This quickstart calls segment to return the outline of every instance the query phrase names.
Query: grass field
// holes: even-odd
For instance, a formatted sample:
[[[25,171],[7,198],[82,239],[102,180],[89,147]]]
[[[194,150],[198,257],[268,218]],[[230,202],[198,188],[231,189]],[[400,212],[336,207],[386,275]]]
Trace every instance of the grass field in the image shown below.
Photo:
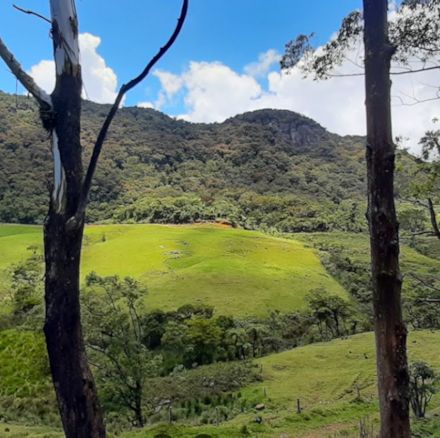
[[[272,237],[260,233],[212,225],[173,226],[157,225],[100,225],[87,227],[83,250],[82,279],[93,270],[102,275],[135,276],[150,289],[146,300],[149,308],[174,309],[181,305],[202,303],[215,306],[217,314],[262,315],[272,309],[291,310],[304,306],[304,297],[310,291],[320,287],[344,297],[346,291],[325,271],[313,246],[325,244],[341,247],[353,260],[368,264],[369,251],[367,235],[344,233],[297,234],[287,239]],[[377,427],[377,410],[373,335],[367,333],[322,344],[315,344],[268,356],[256,361],[261,370],[262,381],[242,389],[240,394],[253,405],[264,403],[266,407],[262,413],[253,410],[244,412],[218,426],[196,426],[187,424],[163,425],[122,434],[123,438],[154,438],[163,433],[174,438],[196,437],[204,433],[212,437],[310,438],[327,437],[356,437],[356,425],[361,417],[370,417]],[[63,436],[57,429],[30,426],[36,418],[45,418],[46,424],[57,424],[54,400],[44,353],[42,337],[32,332],[0,331],[0,437],[54,438]],[[29,246],[42,246],[41,227],[0,225],[0,314],[8,297],[8,271],[12,265],[30,256]],[[425,360],[440,371],[440,332],[419,331],[410,334],[408,348],[411,360]],[[402,250],[402,270],[405,276],[408,272],[432,274],[440,270],[440,262],[403,245]],[[428,431],[421,436],[440,437],[440,395],[435,395],[430,408],[430,419],[425,423],[417,422],[416,427]],[[2,406],[6,406],[28,426],[9,424],[2,414]],[[301,399],[302,415],[296,413],[296,400]],[[261,425],[254,423],[257,415],[264,417]]]
[[[265,438],[283,438],[358,437],[357,428],[359,419],[368,417],[377,432],[378,428],[377,413],[374,338],[372,332],[351,337],[307,346],[265,357],[255,362],[261,366],[263,381],[241,390],[244,397],[257,403],[264,403],[266,407],[262,414],[256,411],[240,415],[228,422],[216,426],[192,428],[183,426],[171,428],[167,426],[156,427],[150,431],[126,433],[123,438],[153,438],[161,429],[174,438],[196,437],[199,433],[207,433],[213,437],[242,437],[246,435],[241,432],[245,425],[250,435]],[[410,361],[424,360],[440,371],[440,332],[419,331],[409,334],[408,349]],[[440,425],[435,417],[440,411],[440,394],[435,394],[430,406],[430,415],[438,428],[433,435],[422,436],[440,436]],[[296,402],[299,397],[303,410],[300,415],[296,413]],[[264,421],[261,425],[254,424],[256,415],[261,415]]]
[[[348,338],[302,347],[260,359],[255,362],[260,366],[263,380],[241,390],[242,397],[255,403],[264,403],[266,407],[261,413],[251,410],[217,426],[161,425],[139,431],[133,431],[122,434],[123,438],[152,438],[163,432],[174,438],[196,437],[203,432],[213,437],[237,437],[247,436],[243,432],[245,426],[251,436],[266,438],[280,437],[284,438],[305,437],[310,438],[343,436],[348,437],[355,436],[356,426],[360,418],[369,417],[377,425],[377,410],[375,374],[374,339],[372,333],[365,333]],[[418,331],[410,334],[408,345],[410,360],[425,360],[440,371],[440,332]],[[29,428],[0,423],[0,437],[21,436],[25,437],[62,436],[56,430],[40,428]],[[435,416],[440,410],[440,394],[435,394],[430,407],[430,417],[435,421]],[[299,397],[304,411],[300,414],[296,414],[296,401]],[[263,422],[260,426],[254,422],[256,415],[261,415]],[[5,432],[5,428],[10,428],[9,432]]]
[[[146,299],[149,308],[174,309],[185,304],[208,304],[215,307],[217,314],[252,315],[263,315],[272,309],[287,311],[303,306],[305,295],[310,291],[321,287],[332,293],[345,296],[344,290],[323,268],[315,251],[296,241],[267,236],[261,233],[211,225],[173,226],[159,225],[104,225],[87,227],[83,253],[82,278],[92,270],[101,275],[135,276],[148,287],[149,293]],[[26,248],[31,245],[42,245],[41,229],[35,227],[0,225],[0,273],[4,280],[9,266],[31,255]]]

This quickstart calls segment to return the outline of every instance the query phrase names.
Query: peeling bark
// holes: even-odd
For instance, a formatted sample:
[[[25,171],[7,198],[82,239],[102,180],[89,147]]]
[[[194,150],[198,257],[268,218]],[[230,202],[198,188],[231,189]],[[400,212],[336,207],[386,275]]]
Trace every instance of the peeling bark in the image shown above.
[[[54,207],[57,213],[61,213],[63,207],[65,192],[65,174],[63,166],[61,160],[61,153],[60,155],[58,136],[55,129],[51,135],[53,163],[53,171],[54,185],[52,195],[52,202],[54,203]]]
[[[73,0],[51,0],[51,6],[53,25],[52,32],[56,65],[56,85],[51,98],[54,116],[51,128],[51,134],[54,169],[54,184],[51,202],[44,229],[45,259],[46,266],[45,289],[46,316],[44,329],[53,381],[65,434],[67,438],[99,438],[106,436],[103,417],[98,401],[96,388],[87,360],[81,327],[80,306],[80,259],[83,234],[84,214],[81,218],[80,225],[73,231],[66,226],[68,220],[77,212],[83,177],[80,136],[81,96],[82,86],[81,69],[79,63],[78,28]]]
[[[372,278],[373,282],[373,303],[374,309],[378,383],[381,424],[380,438],[410,438],[408,387],[409,381],[406,350],[407,331],[403,322],[401,304],[401,292],[402,280],[399,264],[399,233],[394,201],[394,186],[395,148],[392,138],[390,96],[391,84],[389,72],[391,59],[394,49],[388,41],[387,0],[364,0],[364,10],[365,28],[364,32],[365,54],[365,75],[367,126],[368,213],[370,234]]]

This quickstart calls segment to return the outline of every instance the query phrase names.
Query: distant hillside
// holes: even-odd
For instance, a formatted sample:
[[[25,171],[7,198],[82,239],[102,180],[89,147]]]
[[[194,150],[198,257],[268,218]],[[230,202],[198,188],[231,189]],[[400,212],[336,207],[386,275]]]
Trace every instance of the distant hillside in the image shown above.
[[[183,223],[201,220],[225,219],[248,228],[276,228],[282,231],[306,231],[336,229],[356,229],[363,226],[365,173],[363,137],[343,137],[330,133],[311,119],[290,111],[265,109],[240,115],[219,124],[194,124],[175,120],[155,110],[133,107],[120,110],[111,129],[99,166],[91,198],[89,221]],[[0,93],[0,222],[42,223],[46,210],[51,163],[48,135],[41,129],[35,104],[31,98]],[[108,109],[106,105],[83,102],[83,144],[87,155]]]
[[[188,303],[213,306],[218,314],[238,316],[266,316],[271,310],[290,311],[305,307],[305,295],[320,287],[333,294],[347,296],[345,290],[326,272],[314,250],[297,241],[276,238],[259,233],[210,225],[182,226],[144,225],[103,225],[87,227],[84,243],[82,270],[82,279],[92,271],[104,276],[109,275],[131,276],[137,278],[147,286],[149,291],[146,301],[149,309],[174,310]],[[10,270],[13,265],[30,257],[32,253],[28,248],[42,248],[42,235],[40,227],[7,225],[0,225],[0,301],[1,313],[9,310],[10,295],[8,289]]]

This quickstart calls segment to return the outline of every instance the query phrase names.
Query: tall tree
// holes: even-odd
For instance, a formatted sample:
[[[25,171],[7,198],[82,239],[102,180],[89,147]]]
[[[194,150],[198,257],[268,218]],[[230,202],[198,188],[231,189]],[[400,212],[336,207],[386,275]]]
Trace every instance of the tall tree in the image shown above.
[[[364,0],[365,89],[366,95],[367,140],[368,216],[370,234],[371,258],[377,365],[381,426],[380,437],[385,438],[410,438],[408,387],[409,380],[406,350],[406,329],[403,322],[401,304],[401,293],[402,279],[399,266],[399,241],[398,226],[394,201],[394,186],[395,146],[393,142],[391,121],[390,72],[391,58],[396,49],[390,42],[388,36],[388,0]]]
[[[378,384],[381,419],[381,438],[405,438],[410,436],[408,389],[409,382],[406,349],[406,329],[402,318],[401,299],[402,279],[399,264],[399,237],[394,198],[395,147],[392,136],[390,91],[391,87],[390,74],[404,74],[440,68],[438,56],[440,44],[438,25],[434,18],[440,15],[440,0],[407,0],[402,2],[402,8],[392,23],[388,22],[388,0],[363,0],[363,13],[356,11],[346,16],[336,37],[316,53],[310,44],[310,36],[301,35],[286,45],[286,53],[281,62],[282,68],[288,69],[295,66],[301,61],[300,66],[306,73],[313,72],[318,80],[336,76],[345,76],[331,73],[335,66],[342,64],[346,54],[363,34],[364,50],[364,71],[358,75],[365,75],[367,134],[366,152],[368,185],[368,217],[371,247],[371,264],[377,357]],[[421,67],[414,70],[411,66],[411,57],[420,56]],[[392,58],[399,68],[391,72]],[[426,60],[430,60],[435,64],[427,67]]]
[[[80,317],[79,282],[80,259],[87,200],[99,156],[109,127],[125,94],[143,80],[155,64],[173,44],[181,30],[188,8],[188,0],[184,0],[178,22],[169,40],[150,61],[140,75],[122,86],[98,135],[87,171],[83,174],[82,151],[80,132],[82,81],[78,37],[78,18],[74,0],[50,0],[51,19],[47,19],[32,11],[24,11],[44,19],[50,23],[56,69],[56,84],[51,96],[44,92],[22,68],[0,38],[0,56],[16,77],[38,102],[43,126],[50,134],[54,166],[53,173],[53,185],[48,214],[44,225],[45,271],[45,295],[46,313],[44,329],[53,381],[66,438],[87,438],[104,437],[106,433],[102,412],[98,400],[94,380],[86,357]]]

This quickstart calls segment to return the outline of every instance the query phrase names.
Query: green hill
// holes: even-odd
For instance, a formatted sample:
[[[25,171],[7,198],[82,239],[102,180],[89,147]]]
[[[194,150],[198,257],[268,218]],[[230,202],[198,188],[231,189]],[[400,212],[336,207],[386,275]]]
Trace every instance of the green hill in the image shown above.
[[[214,306],[218,314],[232,314],[236,316],[255,315],[266,315],[271,310],[292,310],[302,307],[306,293],[318,288],[324,288],[329,292],[342,296],[346,295],[344,289],[325,271],[315,251],[296,241],[272,237],[257,232],[240,230],[218,225],[167,226],[163,225],[103,225],[87,227],[83,252],[82,277],[93,271],[102,276],[109,275],[132,276],[142,281],[150,289],[146,301],[149,308],[174,309],[185,304],[205,304]],[[37,227],[2,225],[0,229],[0,273],[6,285],[7,269],[13,264],[30,256],[29,245],[41,245],[41,229]]]
[[[217,426],[193,426],[183,424],[156,426],[151,429],[122,433],[123,438],[154,438],[161,432],[168,434],[174,438],[193,438],[202,433],[208,433],[210,437],[223,438],[236,438],[246,436],[243,432],[245,426],[249,435],[264,438],[283,437],[287,438],[306,437],[358,437],[356,430],[359,419],[369,417],[377,432],[377,410],[375,372],[374,337],[370,332],[343,339],[301,347],[281,353],[271,355],[256,361],[261,370],[262,381],[244,388],[240,391],[242,399],[247,400],[252,407],[259,403],[264,403],[265,409],[259,412],[252,408]],[[410,361],[424,360],[440,371],[440,332],[418,331],[410,333],[408,345]],[[45,428],[30,428],[0,423],[0,437],[49,437],[57,437],[62,436],[55,429]],[[435,416],[440,408],[440,397],[437,393],[431,402],[429,419],[415,426],[433,432],[422,436],[439,436]],[[6,335],[1,335],[0,340],[0,353],[3,369],[11,362],[11,356],[4,349]],[[300,414],[296,414],[296,401],[299,397],[304,411]],[[256,415],[262,416],[263,422],[260,426],[254,422]],[[8,377],[13,373],[10,366]]]

